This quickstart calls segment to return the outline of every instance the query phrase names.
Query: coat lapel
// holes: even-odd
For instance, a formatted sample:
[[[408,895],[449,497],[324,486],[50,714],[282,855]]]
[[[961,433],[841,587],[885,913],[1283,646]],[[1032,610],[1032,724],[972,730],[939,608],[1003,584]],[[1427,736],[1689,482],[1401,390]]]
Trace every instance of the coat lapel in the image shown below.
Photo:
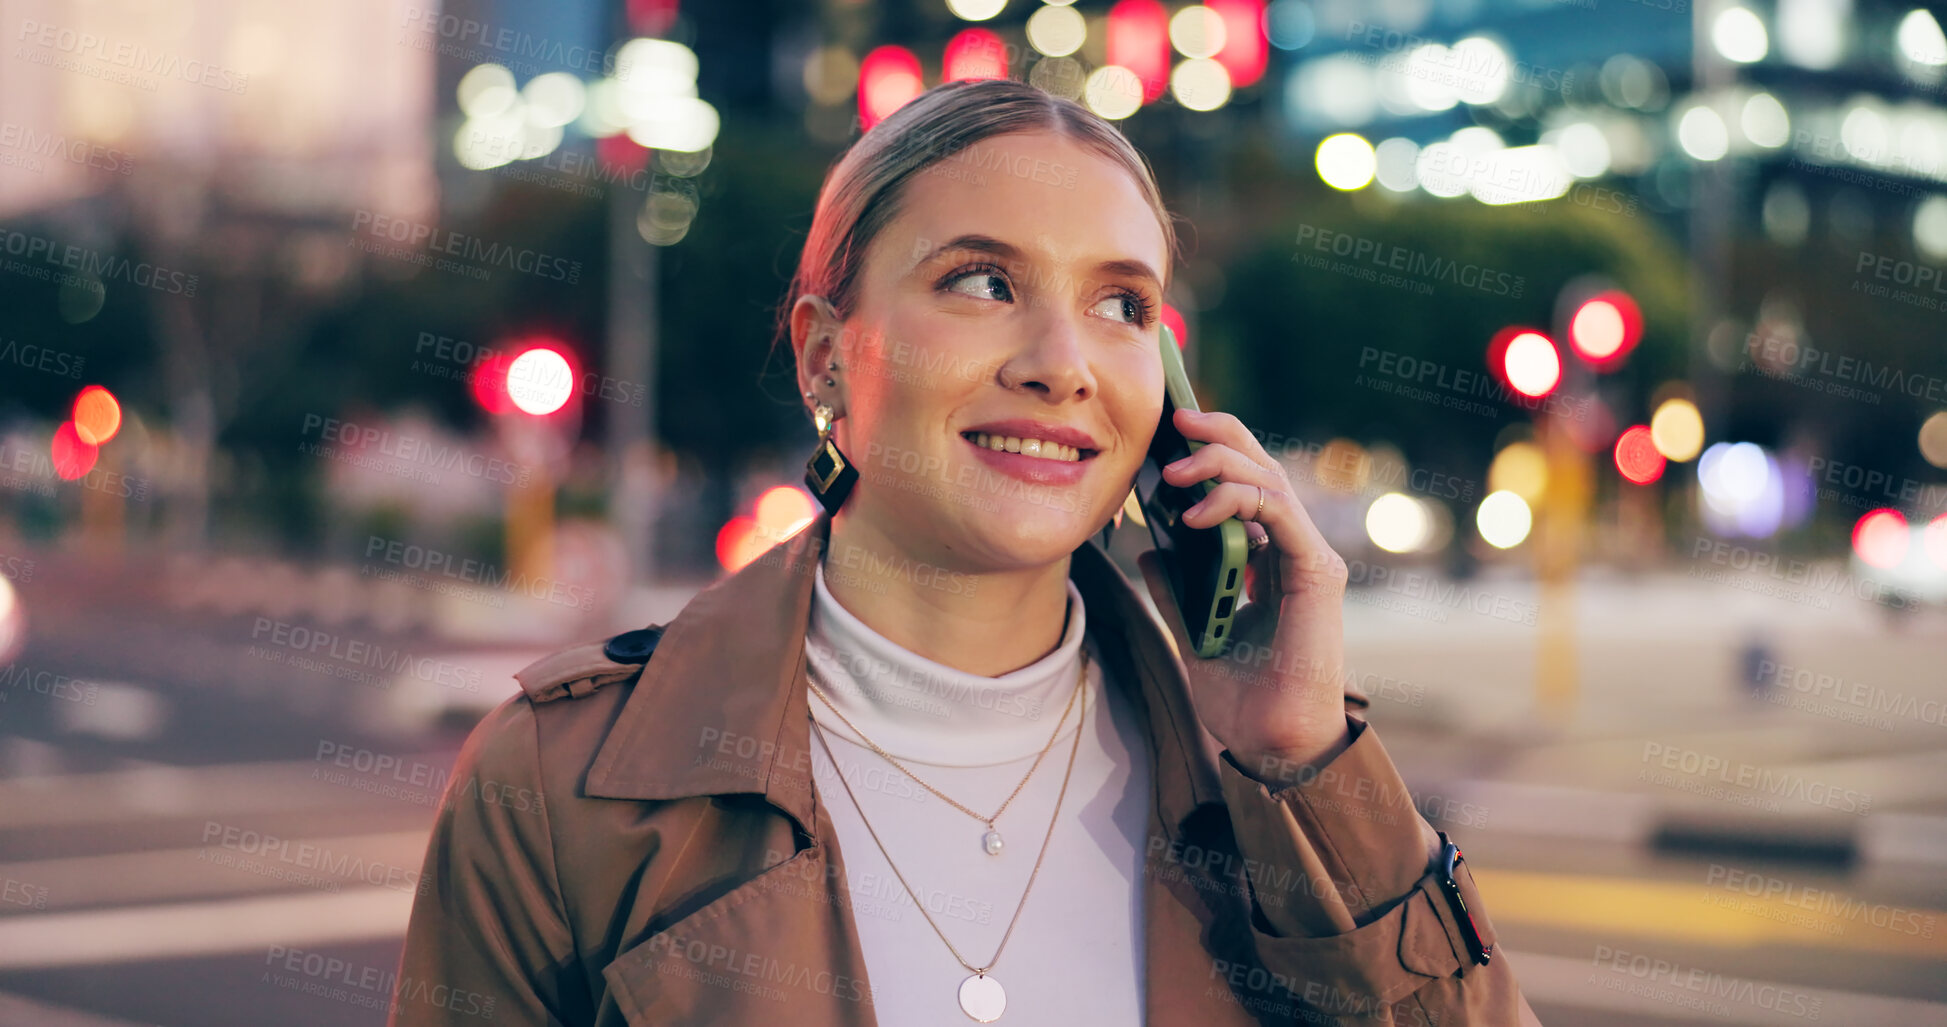
[[[593,797],[652,800],[751,793],[791,821],[803,847],[774,865],[743,867],[744,880],[713,901],[620,953],[605,973],[630,1024],[770,1023],[872,1027],[876,1022],[841,854],[813,784],[804,649],[816,567],[829,537],[830,515],[823,514],[745,567],[696,594],[668,627],[590,767],[584,789]],[[1169,637],[1107,554],[1093,540],[1074,551],[1069,572],[1085,600],[1111,687],[1124,688],[1144,726],[1152,765],[1144,908],[1148,1024],[1255,1024],[1222,987],[1210,953],[1221,908],[1239,897],[1217,894],[1185,872],[1174,844],[1223,803],[1215,742],[1196,720],[1184,675]]]

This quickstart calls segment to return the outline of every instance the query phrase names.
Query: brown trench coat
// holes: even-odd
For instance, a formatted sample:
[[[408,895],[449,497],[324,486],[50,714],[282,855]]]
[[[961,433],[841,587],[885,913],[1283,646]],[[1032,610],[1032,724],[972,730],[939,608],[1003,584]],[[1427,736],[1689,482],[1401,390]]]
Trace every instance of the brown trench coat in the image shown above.
[[[435,821],[402,957],[390,1024],[873,1025],[876,1021],[837,838],[812,780],[804,646],[817,558],[829,536],[824,515],[758,560],[697,594],[664,630],[649,629],[553,653],[516,674],[524,691],[486,715],[462,748]],[[1354,742],[1321,771],[1271,789],[1245,775],[1196,720],[1173,640],[1094,540],[1074,552],[1069,573],[1088,606],[1109,682],[1134,692],[1153,767],[1145,874],[1145,1021],[1154,1027],[1302,1024],[1498,1025],[1535,1022],[1502,953],[1477,966],[1431,865],[1442,848],[1362,713],[1363,695],[1346,699]],[[1494,933],[1463,861],[1455,878],[1484,943]]]

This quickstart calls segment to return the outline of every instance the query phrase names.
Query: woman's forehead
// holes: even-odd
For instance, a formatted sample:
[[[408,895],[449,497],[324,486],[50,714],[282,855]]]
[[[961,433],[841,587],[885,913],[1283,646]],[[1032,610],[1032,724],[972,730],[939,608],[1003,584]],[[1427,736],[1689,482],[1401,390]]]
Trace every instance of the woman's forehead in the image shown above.
[[[884,231],[886,270],[901,276],[947,249],[968,250],[947,245],[971,237],[994,240],[1013,250],[1015,259],[1070,270],[1094,269],[1106,261],[1147,265],[1159,276],[1167,275],[1167,244],[1157,216],[1129,171],[1116,162],[1061,137],[1038,133],[991,137],[928,166],[906,182],[899,213]]]

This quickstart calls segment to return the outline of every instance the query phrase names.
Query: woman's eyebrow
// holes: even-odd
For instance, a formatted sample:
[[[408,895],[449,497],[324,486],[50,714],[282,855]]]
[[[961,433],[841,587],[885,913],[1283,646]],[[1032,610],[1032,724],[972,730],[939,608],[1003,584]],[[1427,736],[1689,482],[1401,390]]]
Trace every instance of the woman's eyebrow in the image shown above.
[[[1025,254],[1018,247],[997,238],[975,233],[960,235],[924,252],[913,265],[916,270],[947,251],[962,250],[988,253],[1005,259],[1026,262]],[[1160,277],[1146,262],[1136,259],[1118,259],[1101,262],[1095,269],[1106,274],[1148,279],[1159,291],[1162,284]]]

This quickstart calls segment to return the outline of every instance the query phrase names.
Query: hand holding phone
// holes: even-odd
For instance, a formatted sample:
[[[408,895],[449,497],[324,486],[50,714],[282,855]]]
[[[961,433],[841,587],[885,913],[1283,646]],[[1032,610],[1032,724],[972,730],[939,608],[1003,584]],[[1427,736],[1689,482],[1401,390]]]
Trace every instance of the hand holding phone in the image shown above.
[[[1194,528],[1182,523],[1182,514],[1203,499],[1217,483],[1209,478],[1181,488],[1163,479],[1161,467],[1188,456],[1205,443],[1185,438],[1174,424],[1173,415],[1176,408],[1199,410],[1172,331],[1166,324],[1159,333],[1166,387],[1162,416],[1136,480],[1136,493],[1155,546],[1167,571],[1178,610],[1183,614],[1186,634],[1201,659],[1219,656],[1228,645],[1232,621],[1243,588],[1244,570],[1249,555],[1247,532],[1241,519],[1231,517],[1210,528]]]

